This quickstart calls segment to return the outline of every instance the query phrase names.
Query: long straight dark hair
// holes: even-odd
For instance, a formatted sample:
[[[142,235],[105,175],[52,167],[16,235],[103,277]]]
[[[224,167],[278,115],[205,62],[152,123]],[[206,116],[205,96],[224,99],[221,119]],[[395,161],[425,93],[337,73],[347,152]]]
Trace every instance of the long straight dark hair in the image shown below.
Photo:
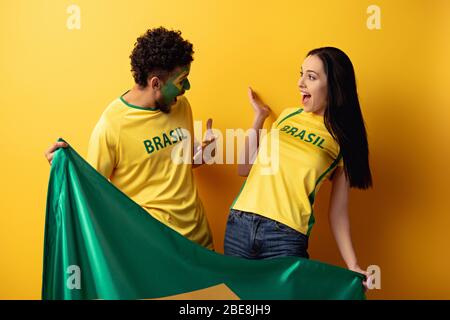
[[[355,187],[361,189],[366,189],[372,186],[372,177],[369,165],[369,151],[366,130],[361,110],[357,92],[355,73],[352,63],[348,56],[342,50],[332,47],[323,47],[309,51],[308,56],[316,56],[320,58],[323,64],[327,79],[328,88],[327,105],[324,115],[324,122],[329,132],[338,143],[343,157],[345,173],[350,183],[350,187]]]

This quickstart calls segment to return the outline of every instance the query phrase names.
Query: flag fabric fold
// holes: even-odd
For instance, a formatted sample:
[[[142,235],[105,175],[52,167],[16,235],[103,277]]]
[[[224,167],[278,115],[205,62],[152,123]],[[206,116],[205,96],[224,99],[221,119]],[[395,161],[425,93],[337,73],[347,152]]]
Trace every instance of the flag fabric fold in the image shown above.
[[[227,256],[211,251],[187,239],[154,218],[101,175],[70,147],[56,151],[52,164],[47,197],[42,294],[42,299],[150,299],[174,296],[221,285],[240,299],[366,299],[362,284],[364,275],[338,267],[307,259],[289,257],[266,260],[249,260]]]

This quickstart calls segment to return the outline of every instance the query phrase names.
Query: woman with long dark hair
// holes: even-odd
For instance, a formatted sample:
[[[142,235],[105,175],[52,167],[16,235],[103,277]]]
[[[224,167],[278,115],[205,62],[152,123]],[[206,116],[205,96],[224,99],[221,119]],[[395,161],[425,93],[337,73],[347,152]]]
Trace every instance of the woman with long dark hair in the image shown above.
[[[238,165],[239,174],[248,177],[231,207],[228,219],[224,247],[225,254],[252,259],[263,259],[286,256],[296,256],[309,259],[307,251],[310,232],[315,220],[314,215],[314,205],[315,197],[322,182],[327,178],[332,181],[329,215],[331,228],[344,261],[350,270],[369,275],[358,264],[351,240],[348,212],[348,198],[349,188],[367,189],[373,185],[369,164],[369,154],[366,130],[358,98],[353,65],[347,55],[339,49],[331,47],[325,47],[310,51],[303,63],[298,85],[302,95],[302,108],[286,108],[273,125],[271,129],[278,129],[278,154],[270,157],[279,156],[279,168],[271,174],[264,173],[264,161],[259,161],[261,155],[270,153],[272,133],[256,139],[257,143],[256,153],[250,155],[249,140],[247,136],[245,151],[245,163]],[[255,113],[253,128],[258,133],[270,113],[269,107],[249,88],[250,101]],[[363,284],[367,287],[367,281]]]

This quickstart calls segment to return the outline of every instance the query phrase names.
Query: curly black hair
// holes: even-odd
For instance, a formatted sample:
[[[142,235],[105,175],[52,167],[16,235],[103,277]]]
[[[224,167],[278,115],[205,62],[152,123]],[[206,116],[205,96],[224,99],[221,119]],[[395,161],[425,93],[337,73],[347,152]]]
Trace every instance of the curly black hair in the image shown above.
[[[170,30],[170,31],[163,27],[150,29],[143,35],[138,38],[134,46],[134,48],[130,56],[131,62],[131,69],[135,82],[142,87],[147,87],[147,80],[150,75],[165,77],[176,68],[189,65],[193,60],[193,46],[189,41],[182,39],[180,31]]]

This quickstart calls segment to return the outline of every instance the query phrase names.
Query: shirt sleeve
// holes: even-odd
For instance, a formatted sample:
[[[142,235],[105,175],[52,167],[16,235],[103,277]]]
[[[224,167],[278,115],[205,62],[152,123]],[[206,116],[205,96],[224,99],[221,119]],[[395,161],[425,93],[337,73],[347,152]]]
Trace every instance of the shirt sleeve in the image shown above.
[[[117,143],[116,136],[112,127],[108,124],[106,120],[102,117],[95,127],[91,135],[89,142],[87,156],[87,161],[101,174],[108,179],[110,178],[116,165],[117,155]]]
[[[331,182],[333,179],[335,174],[338,167],[344,168],[343,156],[342,158],[341,156],[341,158],[336,166],[336,167],[333,171],[329,176],[328,178]]]

